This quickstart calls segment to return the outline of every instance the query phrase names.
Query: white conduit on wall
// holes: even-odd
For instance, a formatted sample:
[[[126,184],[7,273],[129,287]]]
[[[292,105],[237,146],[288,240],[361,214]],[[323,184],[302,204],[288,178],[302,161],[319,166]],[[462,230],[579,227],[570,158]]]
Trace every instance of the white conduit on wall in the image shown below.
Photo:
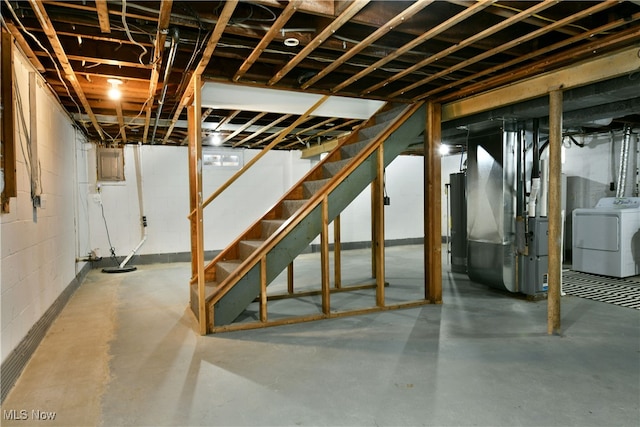
[[[120,269],[124,268],[129,261],[142,246],[145,242],[147,238],[147,222],[144,210],[144,205],[143,201],[144,195],[143,174],[142,165],[142,145],[140,141],[138,144],[138,154],[136,164],[136,170],[138,186],[138,191],[139,205],[141,217],[142,233],[142,238],[140,242],[122,262],[119,266]]]

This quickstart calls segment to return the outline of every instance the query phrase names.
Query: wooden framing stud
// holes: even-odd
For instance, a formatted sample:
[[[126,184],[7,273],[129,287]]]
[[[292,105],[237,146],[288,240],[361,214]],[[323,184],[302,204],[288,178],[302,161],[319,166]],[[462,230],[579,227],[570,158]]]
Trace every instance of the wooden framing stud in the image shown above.
[[[549,258],[548,269],[548,334],[559,334],[561,326],[560,314],[561,310],[560,293],[562,276],[561,257],[561,168],[562,124],[562,111],[563,95],[561,90],[554,90],[549,93],[549,208],[548,217],[549,221],[548,242],[548,254]]]
[[[427,127],[425,132],[424,163],[425,195],[424,199],[425,207],[425,222],[424,226],[425,234],[424,250],[425,262],[425,298],[433,303],[442,303],[442,285],[441,200],[441,160],[439,152],[439,146],[441,142],[441,111],[440,104],[429,102],[427,106],[427,116],[426,121]]]
[[[341,241],[340,218],[340,214],[333,220],[334,240],[334,287],[339,290],[342,286],[341,279]]]
[[[289,294],[293,294],[294,292],[294,263],[293,261],[288,265],[287,270],[287,289]]]
[[[322,310],[323,314],[328,316],[330,312],[330,291],[329,276],[330,272],[329,265],[329,251],[328,228],[329,223],[328,204],[328,197],[324,196],[322,203],[322,220],[321,243],[321,265],[322,287]]]
[[[268,319],[267,314],[267,260],[266,255],[261,258],[260,265],[260,307],[259,311],[260,315],[260,322],[267,322]]]
[[[382,143],[376,151],[377,165],[377,176],[375,182],[374,216],[375,232],[374,242],[375,258],[376,297],[376,305],[382,308],[385,304],[385,291],[384,287],[385,281],[384,238],[384,206],[383,202],[384,156],[383,144]]]

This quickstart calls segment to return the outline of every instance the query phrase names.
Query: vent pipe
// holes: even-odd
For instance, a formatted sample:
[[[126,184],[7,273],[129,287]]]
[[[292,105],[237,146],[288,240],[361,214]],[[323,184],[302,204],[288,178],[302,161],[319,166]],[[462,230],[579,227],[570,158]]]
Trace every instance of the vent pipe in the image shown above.
[[[627,176],[627,168],[629,151],[630,147],[631,132],[631,128],[627,123],[624,127],[624,133],[622,142],[621,146],[620,157],[620,162],[617,183],[616,194],[616,198],[624,197],[625,193]]]

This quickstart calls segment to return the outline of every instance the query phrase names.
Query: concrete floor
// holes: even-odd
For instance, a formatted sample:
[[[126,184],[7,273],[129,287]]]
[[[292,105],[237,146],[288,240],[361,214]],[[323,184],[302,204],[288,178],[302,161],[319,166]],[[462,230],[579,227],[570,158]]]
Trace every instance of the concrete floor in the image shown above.
[[[57,319],[3,405],[3,425],[125,426],[198,425],[290,425],[377,426],[381,425],[582,426],[640,426],[640,311],[568,296],[562,299],[562,336],[546,335],[546,301],[530,302],[470,282],[464,275],[450,273],[445,263],[442,306],[429,306],[300,324],[199,337],[194,318],[187,308],[189,263],[142,266],[135,272],[112,276],[93,270]],[[418,246],[388,247],[386,262],[389,298],[400,297],[402,292],[420,294],[422,284],[422,248]],[[344,252],[345,281],[368,276],[370,250]],[[318,254],[308,254],[296,260],[297,285],[319,281]],[[364,291],[332,301],[332,308],[340,309],[339,303],[373,305],[371,293]],[[33,410],[55,413],[55,420],[35,422]],[[297,309],[318,310],[319,301],[312,298],[298,304]],[[9,411],[27,415],[27,421],[6,420]],[[268,305],[276,313],[289,307],[280,302]],[[274,287],[284,286],[281,279]]]

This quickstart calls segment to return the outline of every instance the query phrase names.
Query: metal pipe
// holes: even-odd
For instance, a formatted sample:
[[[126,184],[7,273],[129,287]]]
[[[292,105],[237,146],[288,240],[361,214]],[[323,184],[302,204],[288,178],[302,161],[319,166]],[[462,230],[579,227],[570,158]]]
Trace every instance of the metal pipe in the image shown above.
[[[156,114],[152,136],[151,141],[152,145],[155,141],[155,137],[156,133],[167,91],[169,78],[175,58],[178,44],[179,42],[179,32],[177,28],[173,28],[170,30],[171,34],[171,43],[164,74],[162,91],[160,99],[158,103],[158,110]]]
[[[624,135],[621,146],[619,170],[616,191],[616,198],[624,197],[625,193],[627,174],[628,154],[629,154],[631,131],[631,127],[627,124],[625,124],[624,131]]]

